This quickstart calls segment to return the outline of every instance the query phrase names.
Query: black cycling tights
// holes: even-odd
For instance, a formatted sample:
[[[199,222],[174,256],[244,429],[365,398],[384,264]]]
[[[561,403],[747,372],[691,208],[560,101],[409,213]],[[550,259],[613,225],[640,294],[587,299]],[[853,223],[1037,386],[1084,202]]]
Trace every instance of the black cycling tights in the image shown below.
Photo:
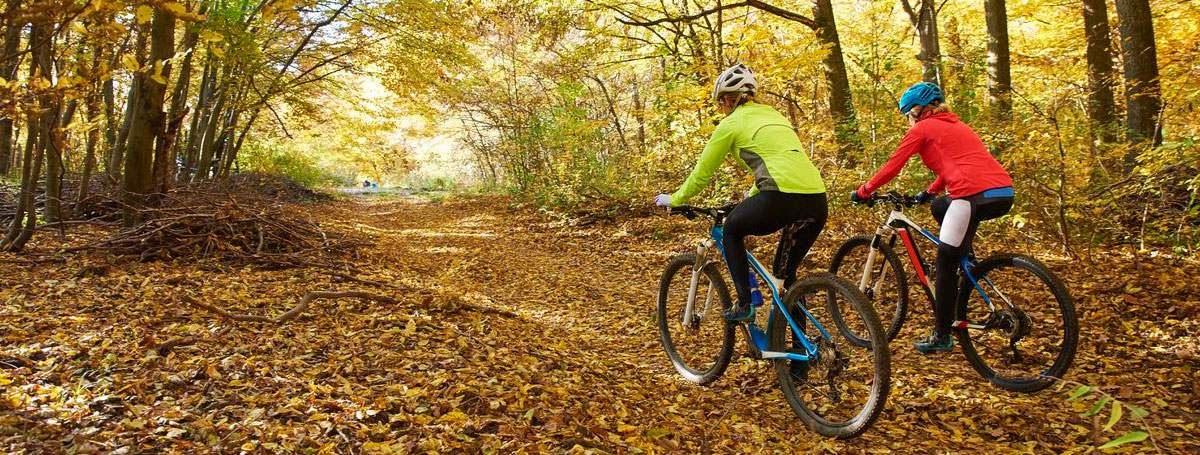
[[[939,197],[931,203],[931,212],[942,227],[939,236],[940,241],[936,261],[936,285],[935,329],[938,335],[949,335],[954,317],[954,308],[958,295],[958,271],[962,257],[971,251],[971,244],[980,221],[996,218],[1008,213],[1013,203],[1013,196],[987,197],[982,193],[961,198]]]
[[[823,229],[827,216],[827,201],[825,193],[813,194],[786,193],[775,191],[762,191],[738,204],[725,220],[723,244],[728,265],[740,305],[745,305],[750,302],[749,279],[750,267],[746,254],[745,237],[749,235],[761,236],[773,233],[800,219],[810,218],[814,221],[791,233],[791,248],[786,253],[777,249],[773,273],[785,281],[785,288],[795,282],[795,271]],[[780,238],[780,247],[788,239]],[[782,257],[786,257],[786,264],[780,264]]]

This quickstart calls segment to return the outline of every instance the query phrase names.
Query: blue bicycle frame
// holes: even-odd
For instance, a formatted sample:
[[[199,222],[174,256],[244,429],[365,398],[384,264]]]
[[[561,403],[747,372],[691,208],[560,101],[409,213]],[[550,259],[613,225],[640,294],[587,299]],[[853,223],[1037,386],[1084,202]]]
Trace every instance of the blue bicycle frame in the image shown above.
[[[817,357],[817,347],[800,329],[790,313],[783,304],[780,289],[783,285],[782,281],[771,275],[748,250],[746,254],[752,269],[758,276],[761,282],[767,283],[770,289],[772,297],[772,303],[783,310],[778,312],[782,314],[807,354],[767,350],[767,344],[768,334],[754,324],[753,319],[755,308],[751,307],[751,317],[746,324],[754,344],[761,353],[763,359],[785,358],[790,360],[809,361]],[[831,340],[829,333],[811,314],[801,300],[796,302],[797,307],[804,313],[806,317],[819,331],[826,340]],[[726,253],[723,247],[723,228],[718,225],[711,228],[710,237],[724,259]],[[770,312],[768,318],[767,331],[771,328],[775,312]]]

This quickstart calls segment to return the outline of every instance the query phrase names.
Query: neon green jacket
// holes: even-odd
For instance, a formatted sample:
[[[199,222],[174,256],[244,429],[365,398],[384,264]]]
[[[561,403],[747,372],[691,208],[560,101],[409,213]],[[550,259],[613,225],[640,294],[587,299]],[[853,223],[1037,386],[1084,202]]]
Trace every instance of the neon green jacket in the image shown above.
[[[671,206],[682,204],[706,187],[715,171],[730,152],[738,152],[733,155],[739,165],[754,175],[755,185],[750,194],[755,194],[761,190],[770,190],[788,193],[818,194],[827,191],[819,172],[810,160],[789,121],[773,108],[751,101],[737,108],[719,123],[700,156],[698,163],[681,187],[671,195]]]

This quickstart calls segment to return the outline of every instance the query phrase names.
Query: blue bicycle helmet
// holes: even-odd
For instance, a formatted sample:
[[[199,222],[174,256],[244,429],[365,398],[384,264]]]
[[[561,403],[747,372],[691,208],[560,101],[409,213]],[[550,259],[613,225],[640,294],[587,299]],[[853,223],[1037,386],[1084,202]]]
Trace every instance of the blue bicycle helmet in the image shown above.
[[[930,104],[935,101],[944,101],[942,90],[938,85],[927,82],[919,82],[907,89],[902,95],[898,104],[898,108],[902,115],[906,115],[913,107]]]

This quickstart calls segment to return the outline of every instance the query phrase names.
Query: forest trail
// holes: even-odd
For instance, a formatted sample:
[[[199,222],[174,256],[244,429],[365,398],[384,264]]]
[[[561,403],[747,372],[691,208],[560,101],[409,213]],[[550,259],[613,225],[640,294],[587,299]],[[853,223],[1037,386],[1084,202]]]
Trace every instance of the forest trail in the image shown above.
[[[852,441],[826,440],[805,429],[784,401],[768,363],[736,357],[725,376],[708,388],[682,382],[662,352],[652,315],[658,276],[670,255],[686,249],[702,230],[699,224],[660,216],[584,226],[527,211],[501,198],[460,198],[434,202],[413,197],[354,197],[310,208],[325,225],[366,233],[375,243],[356,258],[358,277],[392,284],[387,288],[347,282],[310,269],[263,271],[184,261],[107,265],[87,256],[35,267],[2,266],[3,360],[15,368],[0,369],[0,447],[8,452],[173,453],[410,453],[669,452],[692,453],[1059,453],[1092,445],[1091,419],[1078,416],[1089,407],[1050,390],[1032,395],[1007,393],[982,382],[958,352],[941,358],[919,356],[907,346],[930,323],[923,301],[914,301],[911,320],[893,345],[893,391],[883,415],[865,435]],[[1138,276],[1118,277],[1142,272],[1094,267],[1064,274],[1082,309],[1083,339],[1071,379],[1096,386],[1147,409],[1156,440],[1165,453],[1195,453],[1197,405],[1196,319],[1200,293],[1195,282]],[[326,289],[374,291],[401,300],[395,305],[350,300],[318,301],[300,318],[279,326],[230,323],[179,302],[187,294],[236,312],[276,315],[291,307],[301,292]],[[825,266],[833,249],[851,230],[835,217],[804,267]],[[1131,283],[1161,283],[1154,289],[1133,288]],[[162,348],[180,337],[188,342]],[[1173,295],[1170,306],[1156,299]]]

